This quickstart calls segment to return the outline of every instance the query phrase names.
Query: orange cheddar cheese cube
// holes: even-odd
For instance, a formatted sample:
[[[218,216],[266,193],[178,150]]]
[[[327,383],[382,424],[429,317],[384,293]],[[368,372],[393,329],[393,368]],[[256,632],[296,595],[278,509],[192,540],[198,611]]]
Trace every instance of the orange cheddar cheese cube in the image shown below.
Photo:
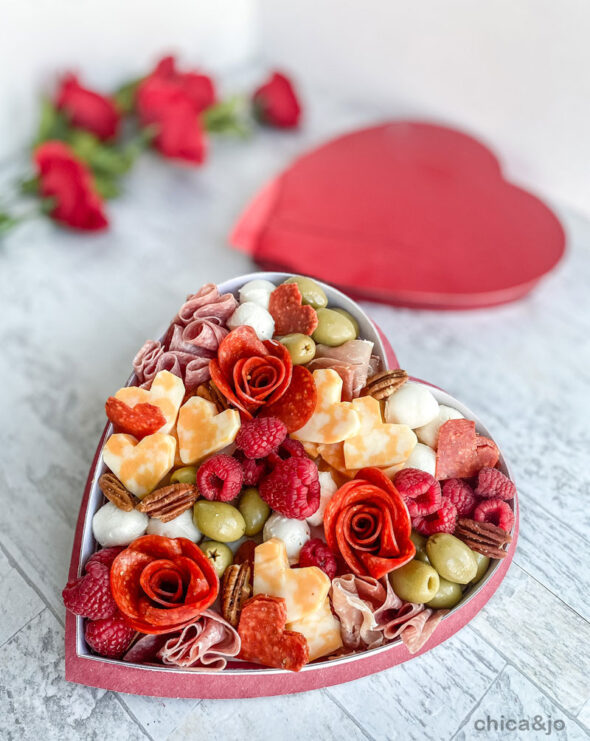
[[[277,538],[271,538],[256,547],[254,554],[253,594],[265,594],[286,599],[287,623],[300,620],[319,610],[326,599],[331,585],[329,577],[320,569],[314,566],[294,569],[290,568],[284,542]]]
[[[116,392],[115,397],[129,406],[133,407],[140,403],[147,403],[158,406],[167,421],[157,432],[170,433],[176,422],[179,409],[185,394],[185,387],[182,380],[168,371],[160,371],[155,375],[150,390],[138,387],[123,387]]]
[[[161,480],[173,467],[176,447],[176,441],[174,437],[168,434],[157,432],[144,438],[139,442],[132,435],[117,433],[110,436],[103,449],[103,459],[105,463],[130,492],[141,498],[153,490]]]
[[[196,396],[190,398],[180,409],[176,430],[179,443],[179,450],[180,458],[183,464],[192,464],[196,463],[205,457],[222,449],[233,442],[240,427],[240,416],[237,410],[230,408],[218,414],[215,404],[200,397]]]

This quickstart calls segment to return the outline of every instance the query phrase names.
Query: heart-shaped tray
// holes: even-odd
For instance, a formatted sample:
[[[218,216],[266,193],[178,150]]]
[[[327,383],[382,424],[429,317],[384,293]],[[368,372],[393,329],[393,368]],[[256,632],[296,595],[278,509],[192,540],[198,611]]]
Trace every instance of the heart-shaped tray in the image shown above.
[[[230,662],[223,672],[141,665],[102,658],[91,653],[84,641],[83,619],[68,612],[66,616],[66,679],[83,684],[123,692],[151,696],[197,698],[230,698],[267,696],[304,691],[346,682],[400,664],[433,648],[447,639],[467,624],[487,602],[498,587],[509,567],[515,550],[518,533],[518,504],[515,497],[514,504],[515,521],[509,553],[502,561],[493,561],[483,579],[465,594],[461,602],[444,617],[431,638],[418,654],[411,655],[401,640],[370,650],[330,660],[317,661],[304,667],[299,673],[261,667],[253,669],[239,662]],[[105,468],[101,455],[104,444],[113,429],[108,423],[100,439],[90,470],[78,517],[68,578],[72,579],[80,575],[82,567],[95,548],[91,525],[93,515],[105,501],[97,483]],[[326,284],[322,284],[331,305],[345,309],[354,315],[359,323],[361,336],[374,342],[376,352],[387,361],[388,368],[400,367],[391,345],[360,307],[346,295]],[[439,403],[457,408],[466,418],[475,420],[478,433],[491,437],[483,423],[462,403],[442,390],[427,384]],[[268,272],[244,275],[219,285],[220,292],[237,292],[240,286],[253,279],[262,278],[278,283],[289,276],[285,273]],[[507,462],[501,454],[499,468],[511,478]],[[133,374],[126,385],[134,384]]]

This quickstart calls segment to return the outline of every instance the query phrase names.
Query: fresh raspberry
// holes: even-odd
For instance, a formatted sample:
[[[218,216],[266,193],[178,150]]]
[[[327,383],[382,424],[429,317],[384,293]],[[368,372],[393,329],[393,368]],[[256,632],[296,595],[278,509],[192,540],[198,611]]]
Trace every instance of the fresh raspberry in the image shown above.
[[[476,499],[472,487],[466,482],[460,479],[447,479],[442,486],[442,497],[448,499],[456,506],[458,516],[463,517],[470,517],[476,505]]]
[[[257,486],[261,478],[267,471],[266,459],[248,459],[241,450],[236,450],[234,456],[240,463],[242,467],[244,476],[244,486]]]
[[[280,460],[287,460],[292,457],[299,457],[306,458],[308,457],[301,442],[287,437],[276,450],[270,453],[266,460],[267,460],[267,466],[271,471]]]
[[[97,561],[89,560],[86,566],[87,573],[83,576],[68,582],[61,594],[66,608],[77,615],[96,620],[112,617],[118,610],[111,591],[110,582],[110,568]]]
[[[85,638],[88,645],[94,652],[102,656],[110,658],[119,658],[125,653],[131,642],[134,636],[136,631],[132,628],[128,626],[123,616],[119,613],[114,616],[104,619],[96,620],[87,622],[85,630]]]
[[[243,423],[238,432],[235,441],[237,448],[243,451],[247,458],[256,459],[264,458],[276,449],[285,440],[287,433],[287,427],[281,420],[275,417],[259,417]]]
[[[271,472],[262,479],[259,486],[259,494],[269,505],[272,509],[289,518],[304,519],[316,512],[319,507],[320,499],[320,488],[317,465],[310,459],[295,456],[286,460],[279,461]]]
[[[473,517],[474,521],[491,523],[509,533],[514,523],[514,514],[509,504],[501,499],[486,499],[478,504],[473,513]]]
[[[422,517],[418,517],[412,520],[412,524],[414,529],[421,534],[427,536],[441,532],[453,533],[455,529],[457,517],[457,510],[454,504],[448,499],[442,499],[440,507],[435,513]]]
[[[89,564],[97,562],[101,563],[110,569],[111,566],[115,558],[124,548],[119,546],[104,548],[92,554],[86,563],[86,571],[88,568]]]
[[[306,542],[302,548],[299,555],[299,567],[318,566],[331,580],[335,577],[337,570],[337,562],[336,558],[328,546],[320,538],[313,538]]]
[[[234,458],[225,454],[220,454],[214,456],[203,463],[197,471],[196,481],[200,494],[208,500],[227,502],[238,496],[243,485],[244,475],[241,464]]]
[[[512,500],[516,494],[516,488],[513,482],[500,471],[494,468],[484,467],[479,471],[477,485],[475,492],[477,496],[488,499]]]
[[[407,468],[400,471],[396,474],[393,483],[403,498],[407,506],[410,517],[422,517],[432,514],[437,511],[441,503],[441,490],[439,482],[430,474],[422,470],[411,468]]]

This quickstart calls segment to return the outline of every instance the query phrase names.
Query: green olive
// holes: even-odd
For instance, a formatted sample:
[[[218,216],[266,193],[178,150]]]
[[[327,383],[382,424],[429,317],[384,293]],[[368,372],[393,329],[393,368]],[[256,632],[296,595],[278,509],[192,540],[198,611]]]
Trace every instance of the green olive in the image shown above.
[[[350,320],[341,314],[331,309],[323,308],[317,310],[318,321],[318,325],[312,336],[316,343],[319,343],[334,347],[356,338],[355,328]]]
[[[413,560],[389,573],[390,582],[396,594],[403,600],[416,603],[423,603],[433,598],[439,589],[439,576],[432,566],[416,560]]]
[[[475,576],[471,582],[475,583],[479,582],[486,572],[489,566],[490,561],[489,557],[483,555],[477,552],[472,550],[477,566],[477,571]]]
[[[193,517],[196,527],[208,538],[225,543],[237,540],[245,534],[246,525],[243,516],[236,508],[226,503],[201,499],[195,503]]]
[[[459,539],[448,533],[436,533],[428,538],[426,545],[426,551],[432,565],[441,576],[450,581],[461,584],[467,584],[475,577],[477,570],[477,564],[473,552]]]
[[[433,598],[427,602],[427,606],[438,609],[439,608],[450,608],[455,606],[462,598],[462,590],[459,584],[449,581],[442,577],[440,577],[439,589]]]
[[[427,539],[416,531],[412,531],[410,538],[414,544],[416,549],[416,559],[430,565],[430,562],[426,553],[425,547]]]
[[[315,357],[316,347],[314,340],[309,336],[299,333],[294,333],[283,336],[279,341],[285,345],[288,350],[294,365],[300,365],[308,363]]]
[[[170,478],[170,483],[195,484],[196,482],[196,467],[192,466],[187,466],[176,469],[173,473]]]
[[[286,284],[296,283],[300,290],[302,297],[302,303],[309,305],[316,309],[322,308],[328,305],[328,301],[327,296],[321,287],[316,282],[309,278],[301,276],[293,276],[285,281]]]
[[[332,310],[344,316],[349,319],[355,329],[356,337],[360,336],[360,328],[358,322],[354,316],[347,311],[343,309],[339,308],[333,308]]]
[[[271,511],[268,505],[260,496],[257,489],[253,487],[249,487],[244,489],[240,497],[238,505],[239,510],[246,524],[245,535],[250,536],[255,535],[261,532],[265,523],[269,516]]]
[[[233,562],[233,554],[231,550],[228,546],[221,542],[211,540],[201,543],[199,547],[207,557],[213,566],[220,580],[228,566]]]

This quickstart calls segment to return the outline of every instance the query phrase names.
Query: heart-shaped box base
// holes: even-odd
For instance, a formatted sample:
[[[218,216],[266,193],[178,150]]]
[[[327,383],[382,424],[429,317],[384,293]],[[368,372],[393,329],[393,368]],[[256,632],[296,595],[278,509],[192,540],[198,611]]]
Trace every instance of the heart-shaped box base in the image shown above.
[[[460,604],[445,616],[430,639],[419,653],[412,655],[400,640],[375,649],[326,661],[318,661],[308,665],[298,673],[260,667],[234,661],[222,672],[133,664],[103,658],[90,653],[84,641],[83,620],[69,612],[66,616],[65,648],[66,652],[66,680],[82,684],[127,693],[175,698],[205,698],[222,699],[267,696],[300,692],[350,681],[405,662],[433,648],[449,638],[467,624],[483,607],[493,595],[507,572],[515,551],[518,532],[518,505],[516,497],[514,501],[515,519],[512,544],[505,559],[493,563],[482,581],[467,593]],[[73,579],[81,573],[81,568],[93,548],[91,525],[92,515],[101,502],[101,495],[95,484],[102,471],[101,454],[105,441],[112,431],[111,425],[107,425],[99,442],[84,492],[77,523],[68,578]],[[354,302],[330,286],[323,285],[332,304],[351,311],[360,323],[363,336],[373,340],[379,353],[387,359],[388,368],[400,367],[391,346],[379,330]],[[486,428],[467,407],[443,391],[429,385],[438,402],[455,407],[467,418],[475,420],[477,432],[490,437]],[[263,278],[276,282],[286,278],[287,274],[271,273],[258,273],[240,277],[239,282],[229,281],[219,287],[221,291],[235,291],[238,286],[255,278]],[[506,461],[501,456],[500,466],[504,473],[511,476]]]

